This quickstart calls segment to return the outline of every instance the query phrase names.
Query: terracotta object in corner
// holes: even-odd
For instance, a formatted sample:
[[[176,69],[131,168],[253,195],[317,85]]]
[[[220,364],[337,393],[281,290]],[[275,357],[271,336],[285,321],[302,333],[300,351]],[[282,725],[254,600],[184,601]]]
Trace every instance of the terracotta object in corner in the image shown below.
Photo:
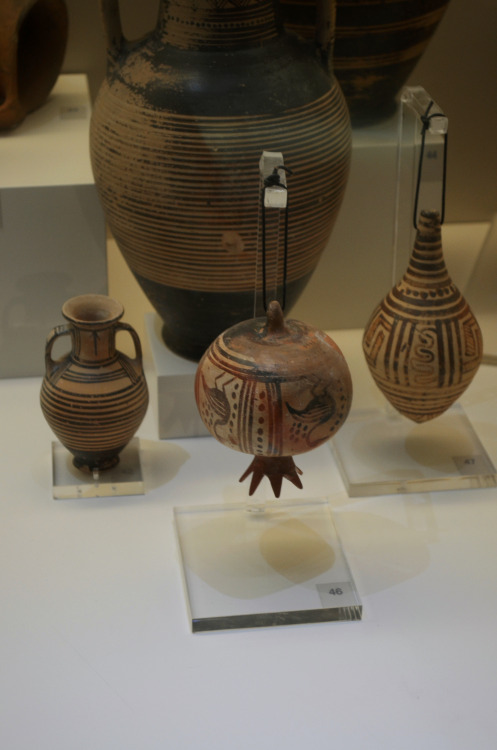
[[[275,495],[279,496],[283,477],[301,489],[300,470],[294,465],[293,456],[309,451],[325,442],[341,427],[349,412],[352,398],[352,382],[347,364],[339,348],[325,333],[296,320],[284,320],[279,304],[274,301],[269,304],[267,316],[245,321],[232,327],[219,336],[208,349],[197,367],[195,394],[201,417],[211,434],[226,446],[256,456],[240,481],[253,473],[249,494],[253,493],[264,475],[269,478]]]
[[[69,324],[55,327],[46,341],[46,371],[41,390],[41,408],[48,423],[61,442],[74,456],[73,463],[77,468],[102,471],[113,466],[119,461],[119,454],[135,434],[146,412],[148,401],[148,391],[142,365],[142,355],[139,337],[131,326],[120,321],[124,311],[120,303],[103,295],[90,294],[72,298],[63,304],[62,312]],[[126,331],[132,336],[136,356],[132,358],[116,350],[115,338],[118,331]],[[57,360],[52,358],[53,345],[58,338],[68,334],[71,339],[71,351]]]
[[[21,123],[27,115],[45,102],[56,81],[62,66],[66,47],[68,32],[68,13],[64,0],[3,0],[0,4],[0,130],[12,129]]]
[[[470,383],[477,371],[483,355],[482,337],[479,326],[468,304],[449,276],[444,260],[442,248],[440,218],[437,212],[423,211],[420,217],[416,239],[406,273],[373,312],[363,337],[363,348],[368,366],[377,385],[389,401],[400,413],[416,422],[424,422],[439,416],[458,399]]]

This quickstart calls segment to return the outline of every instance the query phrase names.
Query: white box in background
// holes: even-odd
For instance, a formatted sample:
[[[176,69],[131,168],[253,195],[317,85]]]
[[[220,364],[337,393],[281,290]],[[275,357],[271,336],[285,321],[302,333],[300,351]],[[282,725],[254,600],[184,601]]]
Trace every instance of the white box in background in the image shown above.
[[[45,339],[52,327],[63,322],[60,309],[65,300],[80,293],[107,293],[106,235],[104,218],[93,180],[89,152],[89,127],[91,111],[86,75],[61,75],[46,104],[29,116],[18,128],[0,135],[0,377],[34,376],[43,374]]]

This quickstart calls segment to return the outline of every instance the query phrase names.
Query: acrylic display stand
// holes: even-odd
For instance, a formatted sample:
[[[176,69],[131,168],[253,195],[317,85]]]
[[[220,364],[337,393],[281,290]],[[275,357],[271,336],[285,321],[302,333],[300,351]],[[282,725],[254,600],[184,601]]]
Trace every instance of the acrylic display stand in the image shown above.
[[[473,311],[478,321],[482,331],[484,352],[483,362],[493,365],[497,364],[497,213],[493,218],[490,228],[484,242],[474,269],[465,290]]]
[[[267,479],[245,503],[175,508],[174,515],[192,632],[344,620],[361,619],[362,608],[336,532],[328,502],[324,499],[283,502],[266,500],[264,494],[267,484]],[[254,310],[260,300],[271,300],[278,286],[279,265],[283,268],[280,244],[287,241],[284,226],[287,203],[286,180],[274,186],[265,180],[283,165],[283,154],[263,151],[259,166],[262,204],[259,224],[258,239],[261,261],[255,272]],[[267,264],[266,245],[271,240],[272,260]],[[264,280],[261,290],[258,284],[259,273]]]
[[[174,513],[192,632],[362,619],[362,607],[336,531],[330,507],[326,499],[313,500],[238,504],[201,507],[175,508]]]
[[[383,406],[359,411],[352,410],[346,422],[329,443],[349,496],[359,496],[491,487],[497,485],[497,470],[481,443],[462,407],[458,403],[435,420],[421,424],[415,424],[395,411],[385,399]],[[413,218],[421,138],[421,117],[426,111],[431,99],[422,87],[411,87],[402,91],[399,118],[398,178],[392,273],[392,287],[406,268],[414,239]],[[426,135],[419,206],[439,210],[442,192],[444,135],[447,131],[448,123],[446,116],[432,118]],[[429,113],[442,113],[440,107],[434,102]]]
[[[397,177],[395,203],[393,247],[392,258],[392,286],[398,281],[406,269],[415,237],[413,218],[421,143],[422,118],[432,100],[423,87],[406,87],[401,94],[398,118]],[[418,205],[422,208],[441,211],[444,179],[444,155],[445,135],[448,131],[448,120],[437,103],[433,102],[429,111],[432,116],[426,134]]]
[[[73,465],[72,456],[60,443],[52,442],[52,490],[54,499],[65,499],[88,498],[135,495],[144,494],[144,486],[138,438],[133,438],[120,454],[120,459],[117,465],[103,472],[86,472],[78,469]]]
[[[344,425],[332,441],[332,448],[347,491],[350,497],[427,492],[460,489],[488,488],[497,486],[497,474],[496,469],[461,406],[456,404],[435,420],[416,425],[389,407],[352,412]]]

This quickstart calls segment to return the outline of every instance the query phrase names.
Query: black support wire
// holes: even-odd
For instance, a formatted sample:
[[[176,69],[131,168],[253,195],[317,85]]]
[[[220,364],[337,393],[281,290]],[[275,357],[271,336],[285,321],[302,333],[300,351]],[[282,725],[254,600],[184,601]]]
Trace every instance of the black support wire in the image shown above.
[[[429,114],[434,102],[431,100],[425,112],[421,117],[422,126],[421,137],[421,145],[415,194],[414,210],[413,215],[413,228],[417,230],[417,220],[419,196],[422,174],[422,169],[424,154],[426,134],[429,128],[432,119],[438,117],[445,117],[444,113],[437,113]],[[445,215],[446,174],[447,164],[447,131],[444,135],[444,143],[442,183],[441,214],[440,224],[443,224]]]

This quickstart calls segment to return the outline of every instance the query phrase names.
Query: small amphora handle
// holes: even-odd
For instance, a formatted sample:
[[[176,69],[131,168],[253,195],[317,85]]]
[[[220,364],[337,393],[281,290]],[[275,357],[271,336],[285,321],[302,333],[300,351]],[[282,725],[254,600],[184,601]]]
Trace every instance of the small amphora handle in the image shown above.
[[[60,337],[64,335],[70,335],[71,330],[71,326],[67,324],[55,326],[49,334],[46,341],[45,354],[45,367],[47,376],[50,377],[52,374],[62,362],[66,360],[67,355],[57,360],[52,359],[52,351],[55,341]]]
[[[335,35],[336,0],[317,0],[316,5],[316,16],[315,43],[323,65],[328,68],[331,62]]]
[[[141,342],[137,333],[134,328],[130,325],[124,322],[118,321],[115,327],[117,332],[119,330],[127,331],[131,336],[134,344],[135,350],[135,357],[134,362],[141,366],[142,362],[142,351]]]

